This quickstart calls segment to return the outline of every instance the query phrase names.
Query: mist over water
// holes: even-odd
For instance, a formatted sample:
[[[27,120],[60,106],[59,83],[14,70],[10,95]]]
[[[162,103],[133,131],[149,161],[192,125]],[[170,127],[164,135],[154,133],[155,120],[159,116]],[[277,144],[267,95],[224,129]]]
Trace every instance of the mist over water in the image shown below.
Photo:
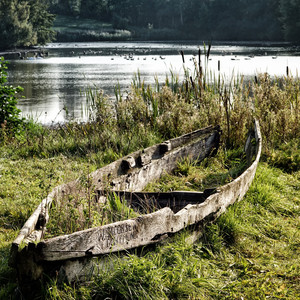
[[[10,84],[23,86],[24,90],[24,98],[20,100],[18,106],[22,111],[23,116],[30,117],[44,124],[49,124],[57,122],[64,122],[71,119],[82,121],[86,120],[86,101],[85,90],[90,87],[100,89],[114,101],[114,88],[119,85],[124,96],[130,90],[130,86],[135,73],[139,72],[142,80],[149,84],[155,84],[155,76],[161,84],[165,81],[166,76],[170,76],[170,70],[182,79],[184,72],[184,68],[189,69],[192,74],[194,69],[193,58],[198,59],[198,48],[204,54],[203,44],[189,43],[163,43],[135,42],[102,42],[100,43],[53,43],[42,49],[49,53],[47,57],[29,60],[11,60],[8,66],[8,79]],[[286,76],[287,66],[291,75],[296,76],[300,65],[300,52],[298,48],[285,46],[259,46],[252,44],[246,44],[238,46],[229,44],[221,44],[212,46],[207,66],[207,70],[216,76],[220,75],[228,80],[235,76],[242,75],[251,80],[257,73],[267,72],[272,76]],[[185,63],[183,63],[180,51],[185,53]],[[218,69],[218,61],[220,61],[220,73]],[[204,65],[204,55],[202,55],[202,59]]]

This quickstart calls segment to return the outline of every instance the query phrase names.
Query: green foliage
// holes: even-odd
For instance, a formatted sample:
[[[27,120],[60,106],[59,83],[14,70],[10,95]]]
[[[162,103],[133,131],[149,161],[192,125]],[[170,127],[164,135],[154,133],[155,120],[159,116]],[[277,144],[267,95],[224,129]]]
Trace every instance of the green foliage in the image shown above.
[[[292,140],[300,138],[299,126],[299,98],[300,94],[299,85],[300,81],[299,77],[288,76],[282,79],[275,78],[273,81],[268,74],[261,74],[258,78],[257,84],[253,84],[253,99],[256,111],[255,113],[260,121],[261,129],[264,139],[265,151],[270,156],[270,152],[278,148],[279,146]]]
[[[0,0],[0,17],[1,21],[0,26],[1,36],[0,45],[0,49],[5,49],[10,47],[22,45],[27,46],[31,45],[32,31],[32,25],[29,20],[30,16],[30,8],[28,2],[16,0]]]
[[[300,42],[299,31],[300,33],[300,25],[298,21],[298,17],[300,13],[300,1],[298,0],[279,0],[280,4],[279,8],[281,19],[281,21],[283,25],[284,37],[285,35],[286,40],[291,41]]]
[[[65,16],[57,15],[54,22],[53,27],[57,35],[57,40],[70,41],[83,41],[106,40],[122,40],[126,39],[131,36],[131,32],[124,30],[118,30],[114,29],[110,23],[104,22],[98,19],[97,20],[88,18],[80,18],[80,23],[77,17],[73,16]]]
[[[76,16],[78,16],[80,14],[81,6],[81,0],[68,0],[70,9],[72,14]]]
[[[55,15],[48,13],[48,6],[45,0],[29,0],[30,10],[30,21],[33,28],[34,38],[32,37],[31,45],[44,45],[54,40],[56,36],[55,31],[51,28],[55,19]]]
[[[20,87],[14,87],[6,84],[7,80],[7,75],[6,71],[7,67],[3,57],[1,57],[0,60],[0,126],[1,124],[0,133],[0,139],[4,139],[6,135],[13,135],[17,133],[24,121],[20,116],[20,111],[17,107],[18,99],[16,96],[16,94],[24,90]]]
[[[189,39],[241,40],[263,41],[267,40],[282,41],[284,37],[281,27],[285,27],[285,33],[292,31],[292,25],[294,34],[285,34],[286,39],[294,41],[299,30],[296,19],[297,13],[297,1],[278,1],[242,0],[238,1],[219,0],[215,1],[207,0],[135,0],[107,0],[103,1],[89,0],[84,1],[76,0],[65,0],[53,1],[49,0],[52,12],[59,14],[63,11],[67,15],[72,15],[80,18],[91,18],[108,22],[118,29],[130,30],[133,37],[141,39]]]
[[[0,45],[0,49],[6,49],[15,47],[36,45],[39,44],[45,44],[53,40],[55,34],[51,27],[55,16],[47,12],[47,6],[45,0],[29,0],[25,1],[21,0],[0,0],[0,17],[1,21],[0,26],[1,36]]]
[[[290,173],[294,172],[299,171],[300,167],[300,148],[299,139],[294,139],[285,144],[280,145],[278,148],[271,150],[269,155],[267,158],[268,163],[285,171]]]

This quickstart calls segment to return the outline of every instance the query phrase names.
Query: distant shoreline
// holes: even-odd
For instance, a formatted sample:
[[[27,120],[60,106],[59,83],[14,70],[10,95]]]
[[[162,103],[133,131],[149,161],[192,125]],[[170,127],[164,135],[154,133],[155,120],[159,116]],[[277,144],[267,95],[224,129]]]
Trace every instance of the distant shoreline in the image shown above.
[[[135,42],[150,43],[148,44],[161,42],[170,43],[182,43],[180,42],[189,43],[193,43],[207,44],[212,43],[212,46],[217,45],[231,45],[242,46],[265,47],[275,47],[273,46],[282,47],[288,46],[293,47],[298,47],[299,45],[290,42],[276,41],[208,41],[204,40],[200,43],[199,40],[167,40],[163,41],[159,40],[127,40],[91,41],[84,41],[80,42],[76,41],[70,42],[53,42],[43,46],[34,46],[30,47],[0,50],[0,57],[2,56],[6,59],[16,59],[20,58],[23,59],[29,57],[34,57],[34,55],[45,55],[51,47],[48,46],[51,44],[60,44],[83,43],[88,43],[115,42],[122,43],[131,42]]]
[[[33,57],[36,55],[40,55],[46,52],[44,46],[35,46],[37,47],[24,48],[20,48],[4,50],[2,52],[0,49],[0,57],[2,56],[6,59],[8,57],[12,59],[20,58],[21,59],[29,57]]]

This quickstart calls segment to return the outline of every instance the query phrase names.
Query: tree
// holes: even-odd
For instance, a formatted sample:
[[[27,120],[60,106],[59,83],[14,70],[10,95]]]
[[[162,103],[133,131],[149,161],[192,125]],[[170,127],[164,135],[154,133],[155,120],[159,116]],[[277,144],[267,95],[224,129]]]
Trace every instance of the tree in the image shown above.
[[[33,27],[33,32],[34,40],[36,40],[36,44],[41,45],[43,45],[54,40],[55,38],[55,31],[50,28],[52,27],[55,17],[55,15],[49,13],[48,10],[48,6],[45,2],[44,0],[32,0],[29,2],[30,6],[30,21]]]
[[[85,17],[99,19],[103,21],[110,21],[110,14],[111,10],[109,4],[109,0],[102,0],[98,1],[90,0],[86,0],[81,2],[81,11],[80,16]]]
[[[71,11],[74,16],[79,16],[81,11],[81,0],[69,0],[69,4],[70,8]]]
[[[33,27],[29,20],[30,16],[30,7],[27,1],[11,0],[0,0],[0,17],[1,21],[0,26],[1,35],[0,44],[0,48],[4,48],[13,47],[21,45],[24,46],[28,46],[37,42],[32,35],[33,31]]]
[[[280,5],[279,9],[281,17],[280,19],[282,23],[285,38],[287,41],[291,41],[300,42],[300,22],[299,18],[300,14],[300,0],[280,0]]]
[[[44,44],[53,40],[55,33],[51,28],[55,17],[47,11],[48,7],[45,0],[0,0],[0,20],[1,18],[0,29],[1,34],[0,45],[1,49],[23,46],[28,46],[40,44]]]

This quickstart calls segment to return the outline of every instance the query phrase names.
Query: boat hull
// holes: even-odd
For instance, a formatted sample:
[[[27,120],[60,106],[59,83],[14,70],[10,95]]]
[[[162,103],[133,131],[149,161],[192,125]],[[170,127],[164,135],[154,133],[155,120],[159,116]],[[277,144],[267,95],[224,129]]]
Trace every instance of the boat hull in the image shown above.
[[[245,151],[249,155],[249,167],[236,179],[217,190],[212,189],[201,192],[146,193],[141,191],[151,181],[157,179],[165,172],[172,172],[176,167],[179,160],[185,158],[202,160],[217,149],[220,141],[220,131],[218,127],[209,127],[165,142],[134,153],[92,173],[91,177],[96,190],[99,196],[103,196],[104,187],[110,186],[112,190],[126,200],[131,206],[139,209],[147,207],[157,207],[158,210],[148,214],[144,214],[139,217],[44,240],[42,237],[49,215],[48,213],[52,200],[62,194],[76,192],[76,181],[56,188],[42,202],[21,230],[19,235],[12,245],[12,265],[17,269],[20,285],[25,286],[30,281],[39,281],[44,275],[59,274],[65,280],[72,281],[85,278],[87,270],[91,270],[90,265],[93,257],[101,257],[111,253],[133,249],[154,244],[159,242],[189,226],[196,226],[217,217],[226,210],[228,206],[243,198],[253,180],[260,156],[261,150],[261,138],[258,121],[255,121],[254,130],[248,138]],[[26,247],[20,251],[20,243],[27,243]],[[198,227],[197,233],[194,238],[198,237],[201,232]],[[254,149],[252,141],[254,137],[256,141]],[[254,162],[250,158],[254,154]]]

